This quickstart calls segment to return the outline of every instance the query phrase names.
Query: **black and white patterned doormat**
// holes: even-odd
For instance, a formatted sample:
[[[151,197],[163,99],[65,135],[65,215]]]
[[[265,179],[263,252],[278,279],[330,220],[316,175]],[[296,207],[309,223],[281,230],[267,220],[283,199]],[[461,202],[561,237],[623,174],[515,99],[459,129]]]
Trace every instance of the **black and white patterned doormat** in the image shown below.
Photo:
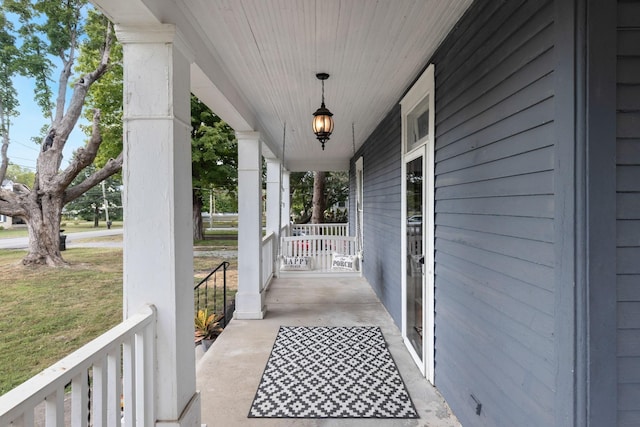
[[[278,333],[250,411],[248,417],[285,418],[419,418],[417,413],[390,353],[379,327],[281,327]]]

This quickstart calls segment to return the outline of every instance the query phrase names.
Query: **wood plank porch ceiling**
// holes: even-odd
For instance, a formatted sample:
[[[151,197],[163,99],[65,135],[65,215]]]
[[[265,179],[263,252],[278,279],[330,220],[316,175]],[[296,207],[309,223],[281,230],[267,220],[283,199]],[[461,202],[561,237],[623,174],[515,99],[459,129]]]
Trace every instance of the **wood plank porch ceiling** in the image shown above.
[[[355,145],[357,150],[417,77],[434,51],[470,4],[471,0],[171,0],[161,2],[141,0],[160,21],[174,23],[172,14],[183,13],[186,22],[201,35],[223,75],[207,75],[208,79],[223,93],[230,85],[237,97],[228,101],[239,111],[249,111],[252,117],[247,119],[255,131],[259,131],[272,152],[280,157],[282,149],[283,123],[287,124],[285,162],[288,170],[336,170],[348,168],[348,160],[353,156],[352,123],[355,127]],[[325,105],[334,113],[335,129],[323,152],[311,129],[312,113],[319,107],[321,99],[321,85],[314,75],[323,71],[332,75],[325,83]],[[108,10],[108,1],[95,0]],[[224,112],[218,112],[226,121],[234,122],[232,117],[226,118]]]

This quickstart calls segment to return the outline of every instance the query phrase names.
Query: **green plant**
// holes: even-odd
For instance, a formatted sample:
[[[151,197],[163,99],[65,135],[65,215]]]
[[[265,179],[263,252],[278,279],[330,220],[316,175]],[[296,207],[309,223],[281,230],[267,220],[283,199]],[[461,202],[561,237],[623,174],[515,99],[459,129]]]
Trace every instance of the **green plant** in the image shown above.
[[[214,339],[222,330],[219,324],[220,317],[213,313],[209,314],[207,308],[198,310],[194,320],[195,326],[195,342],[198,343],[204,339]]]

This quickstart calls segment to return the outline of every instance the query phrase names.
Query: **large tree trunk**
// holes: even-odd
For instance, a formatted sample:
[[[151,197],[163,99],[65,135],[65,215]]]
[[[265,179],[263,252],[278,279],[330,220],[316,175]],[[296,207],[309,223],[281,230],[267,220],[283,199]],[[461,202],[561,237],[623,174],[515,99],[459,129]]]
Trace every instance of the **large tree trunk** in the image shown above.
[[[30,203],[27,207],[27,216],[26,221],[29,234],[29,251],[26,257],[21,261],[25,265],[36,265],[63,266],[67,264],[62,257],[59,249],[60,239],[60,224],[62,208],[63,205],[61,196],[53,196],[45,194],[34,203]]]
[[[312,213],[311,223],[315,224],[319,224],[324,222],[325,201],[325,172],[314,172],[314,188],[313,192]]]
[[[200,196],[199,191],[194,189],[192,192],[193,218],[193,241],[204,240],[203,226],[202,217],[202,200]]]

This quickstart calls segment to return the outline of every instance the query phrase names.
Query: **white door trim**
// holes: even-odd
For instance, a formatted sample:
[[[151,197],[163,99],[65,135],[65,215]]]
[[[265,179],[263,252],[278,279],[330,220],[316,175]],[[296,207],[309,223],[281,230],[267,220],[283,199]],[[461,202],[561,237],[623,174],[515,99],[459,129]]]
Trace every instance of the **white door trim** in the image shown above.
[[[358,254],[362,263],[364,255],[364,240],[363,236],[364,226],[363,222],[364,216],[364,208],[363,199],[364,191],[363,187],[364,183],[363,168],[363,157],[361,156],[355,161],[356,179],[356,216],[355,214],[357,245]]]
[[[402,133],[402,139],[401,222],[402,314],[402,332],[405,343],[409,351],[420,370],[431,383],[435,385],[435,354],[434,350],[435,338],[435,297],[434,276],[435,270],[434,247],[435,233],[434,208],[435,184],[434,180],[435,166],[435,113],[434,88],[435,66],[431,64],[401,101]],[[424,255],[423,300],[423,354],[418,356],[407,338],[407,306],[406,259],[407,253],[406,242],[407,222],[406,207],[406,164],[423,155],[424,186],[423,191],[423,251]],[[428,133],[417,138],[413,134],[411,142],[409,128],[415,132],[415,124],[408,121],[418,120],[413,113],[423,111],[428,107]]]

